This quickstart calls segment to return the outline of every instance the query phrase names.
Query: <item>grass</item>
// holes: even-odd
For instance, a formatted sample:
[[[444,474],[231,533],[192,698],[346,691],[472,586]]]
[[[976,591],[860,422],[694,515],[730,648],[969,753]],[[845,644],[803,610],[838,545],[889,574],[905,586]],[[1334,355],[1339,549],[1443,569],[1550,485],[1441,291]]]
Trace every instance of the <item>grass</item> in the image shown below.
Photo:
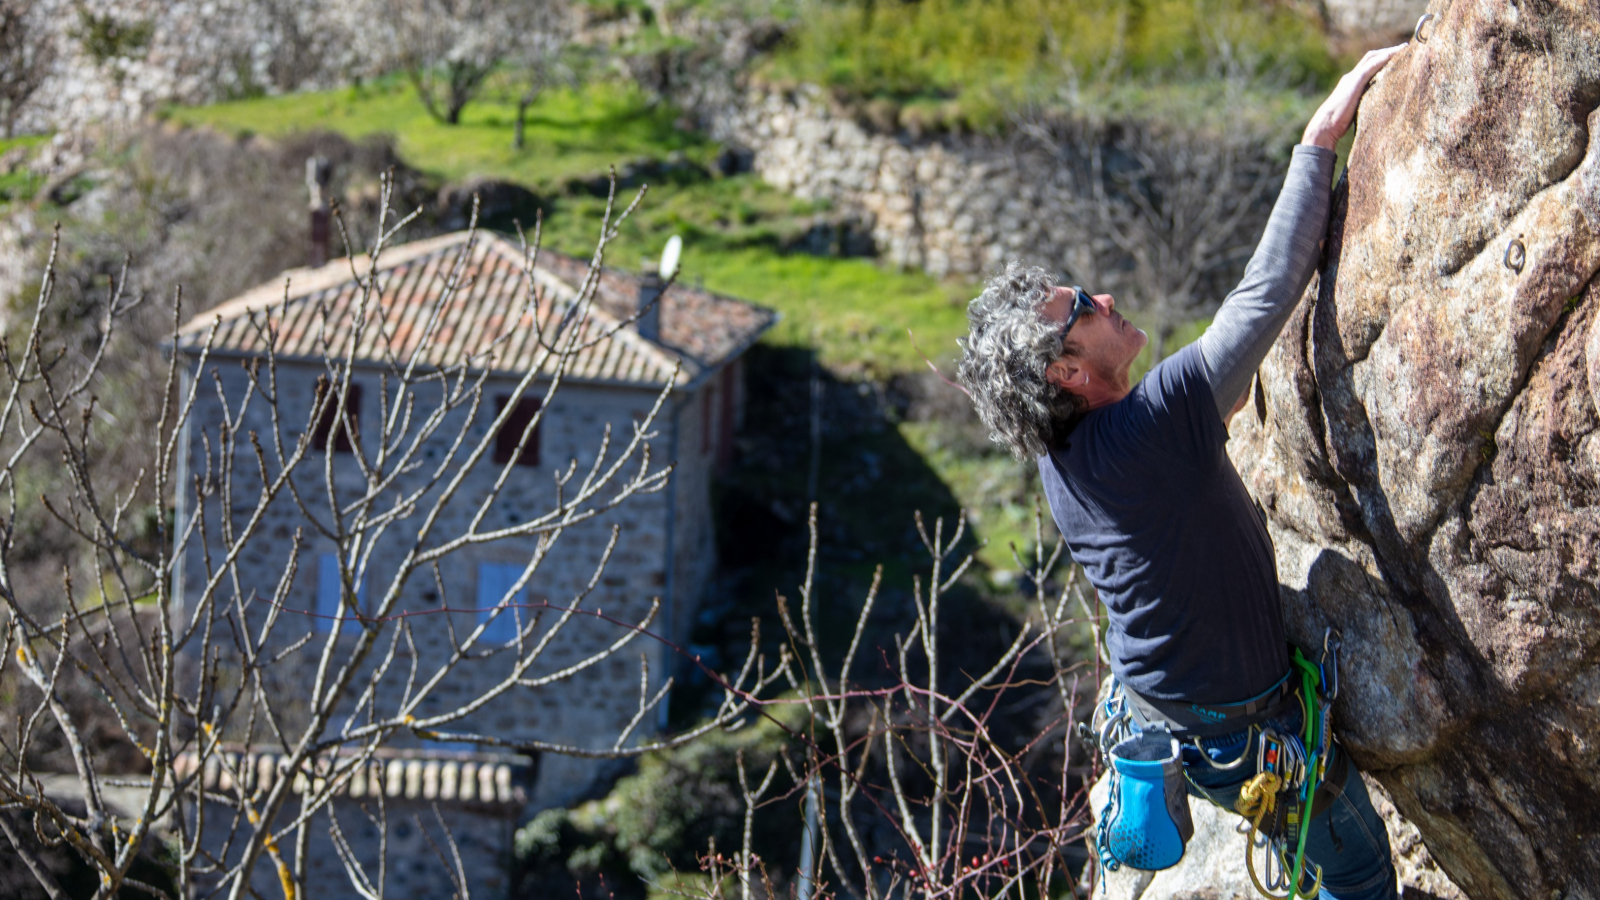
[[[916,344],[930,356],[947,359],[955,354],[954,339],[966,331],[965,302],[975,294],[976,287],[936,279],[923,273],[888,271],[865,259],[837,259],[774,252],[769,246],[719,247],[714,243],[699,246],[691,240],[684,251],[681,279],[718,292],[747,299],[778,310],[783,318],[764,340],[780,346],[816,347],[823,364],[838,375],[882,378],[923,364],[907,329],[914,329]],[[650,231],[654,239],[623,239],[612,245],[609,259],[623,265],[656,252],[669,230]],[[589,242],[555,239],[549,243],[555,249],[583,253]]]
[[[845,259],[782,251],[784,247],[801,238],[824,210],[813,204],[791,200],[749,174],[690,184],[652,187],[634,217],[624,222],[608,251],[608,264],[632,268],[657,257],[668,235],[677,234],[686,240],[680,279],[718,292],[747,299],[778,310],[783,318],[765,340],[783,346],[817,347],[825,365],[839,375],[883,377],[923,364],[907,330],[914,329],[918,346],[937,359],[955,354],[954,338],[965,331],[965,304],[977,291],[976,284],[956,279],[941,280],[920,272],[892,270],[862,258]],[[560,251],[585,256],[591,253],[605,201],[588,195],[557,199],[545,225],[545,245]]]
[[[311,130],[330,130],[354,139],[376,134],[394,134],[399,152],[414,165],[452,181],[478,176],[506,179],[548,192],[572,179],[604,173],[608,167],[640,157],[661,157],[675,150],[702,159],[715,148],[701,136],[676,128],[677,112],[667,105],[653,104],[634,87],[611,81],[596,81],[580,88],[548,91],[529,109],[523,149],[511,147],[516,104],[493,90],[465,108],[460,125],[442,125],[427,114],[408,82],[392,77],[348,88],[241,100],[200,107],[174,107],[163,111],[164,118],[185,124],[209,126],[232,134],[257,134],[272,137]]]
[[[737,296],[759,296],[786,315],[770,338],[775,342],[819,347],[824,365],[837,370],[857,369],[880,376],[917,367],[922,361],[909,332],[914,330],[916,345],[931,357],[948,359],[955,354],[955,338],[966,331],[965,304],[977,291],[958,282],[942,282],[924,274],[884,272],[866,260],[831,260],[805,256],[778,256],[747,250],[716,255],[706,261],[706,286]]]

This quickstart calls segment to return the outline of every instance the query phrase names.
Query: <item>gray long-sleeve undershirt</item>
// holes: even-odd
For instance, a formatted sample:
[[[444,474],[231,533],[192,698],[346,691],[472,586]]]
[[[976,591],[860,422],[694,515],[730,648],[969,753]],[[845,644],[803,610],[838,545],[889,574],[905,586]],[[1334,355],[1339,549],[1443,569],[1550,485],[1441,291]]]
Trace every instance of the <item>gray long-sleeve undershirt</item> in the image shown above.
[[[1319,244],[1325,234],[1336,155],[1333,151],[1310,145],[1296,145],[1283,186],[1262,237],[1238,286],[1228,295],[1211,324],[1198,340],[1217,408],[1224,420],[1245,391],[1301,296],[1319,259]]]

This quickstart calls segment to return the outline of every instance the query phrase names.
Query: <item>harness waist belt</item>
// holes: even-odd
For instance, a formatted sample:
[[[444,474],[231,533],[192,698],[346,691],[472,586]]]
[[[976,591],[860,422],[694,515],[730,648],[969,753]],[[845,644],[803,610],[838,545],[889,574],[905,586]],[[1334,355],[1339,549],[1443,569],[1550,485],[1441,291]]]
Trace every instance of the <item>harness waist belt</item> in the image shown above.
[[[1296,698],[1297,688],[1286,673],[1272,688],[1248,700],[1233,704],[1202,704],[1145,697],[1123,684],[1122,688],[1136,716],[1146,722],[1166,722],[1174,733],[1204,737],[1215,737],[1243,730],[1253,724],[1278,716]]]

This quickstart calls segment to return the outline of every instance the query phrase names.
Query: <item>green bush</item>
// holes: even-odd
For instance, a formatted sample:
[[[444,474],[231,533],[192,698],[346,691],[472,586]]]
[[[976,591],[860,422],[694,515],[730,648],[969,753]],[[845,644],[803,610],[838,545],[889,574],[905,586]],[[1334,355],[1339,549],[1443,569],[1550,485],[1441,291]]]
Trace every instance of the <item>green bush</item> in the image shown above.
[[[650,886],[699,869],[699,858],[713,844],[725,856],[741,849],[744,808],[736,766],[741,751],[753,788],[790,740],[785,728],[799,728],[805,713],[801,706],[781,706],[769,710],[784,727],[767,718],[756,718],[734,733],[718,731],[673,751],[644,756],[636,772],[620,779],[607,797],[570,809],[546,809],[516,832],[514,844],[522,896],[574,896],[573,887],[583,896],[646,897]],[[780,769],[755,816],[752,847],[775,875],[792,875],[800,826],[799,802],[783,796],[793,784],[779,761]]]
[[[109,13],[97,14],[82,5],[77,8],[78,24],[70,33],[80,42],[84,49],[95,62],[102,65],[117,59],[132,59],[142,57],[154,35],[154,23],[148,19],[126,22]]]

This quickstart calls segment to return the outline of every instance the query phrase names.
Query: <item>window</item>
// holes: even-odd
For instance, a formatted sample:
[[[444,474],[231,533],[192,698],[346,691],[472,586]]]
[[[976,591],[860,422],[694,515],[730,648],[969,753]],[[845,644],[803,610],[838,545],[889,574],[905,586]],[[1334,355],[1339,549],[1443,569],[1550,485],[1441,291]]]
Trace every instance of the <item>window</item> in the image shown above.
[[[337,553],[327,552],[319,554],[318,561],[316,610],[317,616],[314,620],[317,630],[327,631],[332,629],[338,624],[337,619],[350,617],[350,611],[344,607],[341,601],[342,590],[341,571]],[[365,612],[366,598],[366,580],[364,577],[357,590],[356,604],[358,611]]]
[[[360,384],[350,383],[346,396],[338,402],[324,402],[324,399],[333,388],[327,377],[323,376],[318,379],[316,391],[316,406],[322,409],[312,434],[313,449],[319,452],[327,451],[331,436],[333,443],[333,450],[337,453],[351,453],[359,439],[359,425],[362,391]],[[342,409],[345,415],[338,415]]]
[[[496,436],[494,456],[494,463],[503,465],[516,456],[516,464],[522,466],[539,466],[539,428],[535,427],[519,455],[516,449],[541,406],[538,398],[522,397],[517,402],[515,407]],[[503,411],[510,399],[509,395],[500,395],[497,399],[497,414]]]
[[[497,643],[510,643],[516,640],[520,625],[526,624],[530,617],[528,610],[510,605],[528,603],[528,594],[526,586],[514,596],[507,598],[508,594],[522,576],[526,565],[513,563],[480,563],[478,569],[477,602],[477,621],[481,622],[489,619],[499,604],[506,602],[508,607],[495,616],[480,638],[480,642]]]

